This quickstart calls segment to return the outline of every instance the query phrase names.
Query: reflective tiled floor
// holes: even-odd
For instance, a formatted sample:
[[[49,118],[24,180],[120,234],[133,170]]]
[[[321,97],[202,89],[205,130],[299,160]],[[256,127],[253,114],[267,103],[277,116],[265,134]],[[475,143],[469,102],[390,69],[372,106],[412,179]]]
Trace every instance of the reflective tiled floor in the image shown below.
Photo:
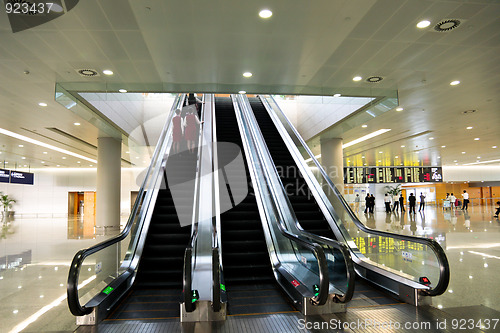
[[[91,245],[97,242],[86,230],[84,223],[74,219],[62,218],[32,218],[1,222],[0,241],[0,332],[30,332],[73,331],[76,327],[74,317],[68,312],[66,301],[66,282],[69,263],[77,250]],[[437,307],[451,308],[481,305],[500,311],[500,290],[497,286],[500,273],[500,224],[497,219],[492,218],[493,212],[491,208],[473,207],[466,213],[459,211],[444,211],[440,208],[430,206],[425,209],[425,214],[417,214],[411,218],[409,214],[387,214],[380,210],[371,215],[359,214],[362,222],[373,228],[406,234],[433,237],[440,242],[448,256],[452,274],[448,292],[434,299],[432,304]]]

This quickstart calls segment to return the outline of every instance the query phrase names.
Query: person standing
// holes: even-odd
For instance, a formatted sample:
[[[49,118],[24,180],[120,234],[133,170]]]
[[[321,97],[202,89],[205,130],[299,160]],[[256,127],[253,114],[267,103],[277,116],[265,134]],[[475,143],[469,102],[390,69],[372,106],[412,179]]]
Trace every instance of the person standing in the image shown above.
[[[180,143],[182,139],[182,133],[183,129],[182,122],[183,124],[182,119],[180,115],[182,111],[178,109],[174,111],[176,115],[172,118],[172,124],[173,126],[172,133],[173,149],[175,154],[179,153]]]
[[[360,205],[360,199],[359,194],[356,194],[355,200],[354,203],[354,207],[355,213],[358,213]]]
[[[452,192],[450,196],[450,203],[452,212],[456,207],[457,203],[457,199]]]
[[[391,209],[390,204],[391,204],[391,200],[390,195],[389,197],[387,193],[386,193],[384,197],[384,201],[386,210],[386,213],[391,213]]]
[[[409,203],[409,213],[411,214],[413,211],[413,214],[416,214],[415,210],[416,202],[416,197],[412,194],[414,193],[410,193],[410,195],[408,199]]]
[[[375,203],[375,198],[373,194],[371,194],[370,199],[370,213],[374,214],[372,213],[374,213]]]
[[[469,195],[466,190],[463,190],[463,195],[462,193],[463,201],[462,210],[466,210],[468,209],[469,199]]]
[[[399,204],[399,199],[397,195],[394,195],[393,198],[393,207],[392,211],[394,212],[398,212]]]
[[[401,212],[405,212],[404,203],[404,198],[402,194],[401,193],[399,199],[399,203],[401,211]]]
[[[423,194],[421,191],[420,200],[419,212],[425,208],[425,198],[426,198]]]
[[[199,121],[198,117],[193,109],[192,108],[186,116],[185,123],[185,138],[187,141],[187,147],[189,151],[189,152],[194,153],[196,136],[197,130],[197,125],[203,123]]]
[[[365,198],[365,208],[364,212],[365,214],[369,211],[370,203],[370,195],[368,192]]]

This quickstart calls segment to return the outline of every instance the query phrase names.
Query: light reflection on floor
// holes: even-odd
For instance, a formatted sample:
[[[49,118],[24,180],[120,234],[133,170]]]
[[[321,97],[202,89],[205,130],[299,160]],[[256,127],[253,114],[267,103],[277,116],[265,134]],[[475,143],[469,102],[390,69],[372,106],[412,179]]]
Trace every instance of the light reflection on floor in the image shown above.
[[[371,228],[397,233],[432,238],[436,239],[444,249],[447,255],[451,271],[450,285],[447,292],[443,295],[433,299],[433,306],[446,308],[481,304],[494,309],[500,312],[500,288],[498,288],[498,276],[500,276],[500,223],[498,219],[493,218],[494,210],[490,207],[474,206],[467,211],[457,210],[445,210],[428,205],[423,213],[409,214],[407,210],[404,214],[397,213],[386,214],[384,210],[378,211],[373,214],[364,214],[362,210],[358,214],[361,221]]]
[[[95,244],[103,239],[95,239],[93,235],[89,234],[87,223],[81,218],[18,218],[11,220],[2,220],[0,234],[0,319],[0,333],[7,332],[16,332],[23,327],[23,323],[31,322],[23,332],[67,331],[72,332],[76,328],[74,316],[69,312],[66,300],[66,286],[70,262],[77,251]],[[92,275],[92,270],[82,272],[82,277],[87,278]]]
[[[66,218],[41,218],[39,219],[17,219],[3,223],[0,232],[0,264],[11,265],[8,269],[0,268],[0,332],[11,332],[13,328],[34,315],[46,306],[54,305],[26,328],[25,332],[72,331],[76,328],[75,320],[68,310],[65,297],[68,266],[73,256],[78,250],[96,243],[81,222]],[[372,215],[359,214],[361,221],[371,227],[392,232],[429,237],[433,237],[441,243],[448,256],[452,275],[449,289],[444,295],[434,298],[433,306],[452,307],[482,304],[500,311],[498,280],[500,273],[500,223],[493,216],[492,208],[473,207],[466,213],[459,211],[446,211],[430,206],[425,209],[425,214],[418,213],[410,218],[410,214],[388,214],[380,210]],[[58,304],[53,303],[63,298]]]

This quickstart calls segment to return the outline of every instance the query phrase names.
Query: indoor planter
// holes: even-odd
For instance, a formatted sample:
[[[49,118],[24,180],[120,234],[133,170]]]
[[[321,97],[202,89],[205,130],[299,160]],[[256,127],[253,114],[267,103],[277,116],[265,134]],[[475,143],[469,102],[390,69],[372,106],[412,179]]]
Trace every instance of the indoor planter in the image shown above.
[[[13,199],[6,194],[2,194],[1,196],[0,194],[0,202],[3,206],[3,216],[6,217],[11,217],[13,216],[15,212],[14,211],[10,211],[8,210],[12,207],[12,203],[14,203],[17,201]]]

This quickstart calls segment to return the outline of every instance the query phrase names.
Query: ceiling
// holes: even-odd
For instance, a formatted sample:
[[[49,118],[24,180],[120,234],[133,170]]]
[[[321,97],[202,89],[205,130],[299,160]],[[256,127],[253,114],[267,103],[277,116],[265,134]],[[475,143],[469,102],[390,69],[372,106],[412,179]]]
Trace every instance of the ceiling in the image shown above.
[[[163,91],[234,92],[318,95],[383,96],[385,92],[397,90],[402,111],[390,110],[364,123],[368,127],[349,125],[342,134],[345,143],[381,128],[392,128],[390,132],[344,150],[345,164],[368,165],[430,164],[459,165],[500,158],[500,136],[500,2],[493,0],[408,0],[226,1],[174,0],[164,1],[84,0],[64,15],[37,27],[13,34],[5,12],[0,11],[0,127],[95,159],[99,129],[55,102],[55,83],[77,86],[86,91],[115,92],[121,88],[131,91]],[[73,167],[83,165],[80,159],[55,152],[43,155],[44,150],[29,144],[19,147],[19,140],[0,135],[0,160],[24,166],[27,156],[31,167],[53,166]],[[457,28],[448,32],[435,32],[432,27],[439,21],[450,18],[462,21]],[[82,78],[75,69],[90,68],[99,71],[100,77]],[[272,9],[273,17],[262,20],[257,13],[264,8]],[[56,128],[89,144],[80,143],[69,137],[47,129]],[[428,28],[418,29],[415,25],[424,18],[432,22]],[[368,76],[383,76],[380,83],[365,82]],[[110,68],[115,74],[108,77],[101,72]],[[254,74],[249,79],[242,76],[247,70]],[[358,82],[351,80],[356,74],[364,78]],[[460,85],[450,86],[452,80],[460,80]],[[40,102],[48,103],[48,107],[39,107]],[[465,110],[477,110],[464,115]]]

